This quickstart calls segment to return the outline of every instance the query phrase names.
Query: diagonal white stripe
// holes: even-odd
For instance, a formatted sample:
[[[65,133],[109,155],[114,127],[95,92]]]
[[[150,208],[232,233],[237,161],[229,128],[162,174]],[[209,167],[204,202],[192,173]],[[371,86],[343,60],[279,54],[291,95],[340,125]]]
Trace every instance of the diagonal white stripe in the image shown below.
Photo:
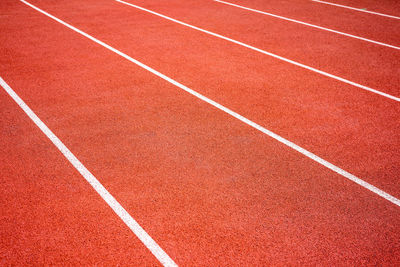
[[[391,18],[396,19],[400,19],[400,17],[385,14],[371,11],[369,11],[361,9],[348,6],[338,4],[324,1],[316,0],[310,0],[312,1],[325,4],[330,5],[336,6],[349,9],[358,11],[372,14],[382,16]]]
[[[58,22],[93,41],[100,45],[121,56],[133,63],[143,68],[157,76],[180,88],[198,98],[211,105],[232,116],[246,124],[258,130],[309,158],[319,163],[329,169],[354,182],[389,201],[398,206],[400,206],[400,200],[378,188],[353,175],[299,146],[272,132],[250,120],[214,101],[189,88],[167,76],[159,72],[135,59],[112,47],[86,33],[63,21],[38,8],[24,0],[20,1],[24,3],[36,10]]]
[[[40,119],[12,89],[0,76],[0,84],[10,96],[39,128],[51,141],[65,157],[78,171],[94,189],[112,209],[156,257],[164,266],[177,266],[175,263],[147,233],[131,216],[109,192],[104,187],[96,178],[75,156],[62,142]]]
[[[284,20],[296,23],[326,31],[331,32],[345,36],[361,40],[379,45],[395,49],[400,50],[400,47],[369,39],[354,35],[327,28],[320,26],[304,22],[298,20],[292,19],[278,15],[250,8],[220,0],[214,0],[214,1],[228,5],[251,11],[254,12],[270,16]]]

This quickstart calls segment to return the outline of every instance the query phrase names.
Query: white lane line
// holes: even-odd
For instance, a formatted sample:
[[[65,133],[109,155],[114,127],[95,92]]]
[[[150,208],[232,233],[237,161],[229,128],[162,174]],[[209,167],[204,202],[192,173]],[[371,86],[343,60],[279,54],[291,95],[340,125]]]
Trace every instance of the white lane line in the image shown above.
[[[75,156],[62,142],[40,119],[14,91],[0,76],[0,84],[10,96],[49,139],[57,148],[86,180],[111,208],[134,233],[164,266],[177,266],[176,264],[162,249],[148,234],[131,216],[111,194],[104,187],[97,179]]]
[[[351,85],[359,88],[388,98],[396,101],[400,103],[400,98],[380,91],[348,80],[334,75],[303,64],[283,57],[252,46],[230,38],[200,28],[180,21],[158,13],[144,8],[136,5],[132,4],[119,0],[114,0],[126,5],[134,7],[141,10],[155,15],[174,22],[188,27],[208,34],[218,38],[223,39],[228,41],[250,49],[261,53],[278,59],[286,62],[300,67],[320,74],[331,78]]]
[[[236,7],[250,11],[270,16],[284,20],[304,25],[326,31],[338,34],[357,39],[368,42],[387,47],[395,49],[400,50],[400,47],[399,47],[381,42],[361,37],[346,33],[327,28],[308,23],[285,17],[266,12],[246,7],[228,2],[223,1],[219,0],[213,0],[216,2],[222,3],[228,5]]]
[[[349,9],[358,11],[372,14],[377,15],[378,15],[395,19],[400,19],[400,17],[385,14],[371,11],[366,10],[352,7],[347,6],[334,3],[324,1],[316,0],[310,0],[312,1],[325,4],[336,6]]]
[[[246,124],[256,129],[291,148],[331,170],[339,174],[365,188],[382,197],[400,207],[400,200],[378,188],[370,184],[342,169],[334,165],[312,153],[301,147],[268,130],[252,121],[216,102],[208,98],[193,90],[146,65],[135,59],[112,47],[84,32],[65,22],[30,4],[24,0],[20,0],[20,1],[69,28],[117,54],[148,71],[174,85],[198,98],[211,105],[232,116]]]

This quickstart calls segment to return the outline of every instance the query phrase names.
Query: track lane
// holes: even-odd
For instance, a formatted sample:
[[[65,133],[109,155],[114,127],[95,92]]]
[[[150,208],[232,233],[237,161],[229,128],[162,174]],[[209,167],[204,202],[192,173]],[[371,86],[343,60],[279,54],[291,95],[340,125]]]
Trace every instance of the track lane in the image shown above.
[[[334,262],[363,263],[365,258],[372,262],[392,262],[397,260],[395,240],[398,240],[398,208],[388,205],[352,184],[342,180],[326,170],[250,129],[235,120],[221,114],[204,104],[181,92],[115,56],[44,19],[38,15],[33,16],[49,28],[26,31],[18,49],[9,51],[11,56],[17,51],[23,56],[8,63],[15,67],[6,72],[15,84],[31,84],[30,88],[20,87],[23,95],[48,121],[55,130],[93,170],[108,181],[102,181],[122,199],[123,205],[141,214],[140,221],[172,251],[178,263],[195,264],[212,264],[287,263]],[[34,45],[36,54],[28,53],[27,43]],[[62,50],[62,45],[68,39],[69,49]],[[50,60],[43,65],[43,55]],[[56,39],[48,33],[60,34]],[[28,72],[34,68],[36,73]],[[46,87],[40,86],[45,81]]]
[[[77,23],[82,28],[123,51],[200,92],[303,147],[395,196],[399,194],[396,177],[399,159],[397,151],[398,127],[397,105],[355,92],[350,88],[344,88],[337,84],[315,77],[310,78],[308,74],[294,69],[290,69],[287,65],[261,58],[255,53],[251,54],[244,50],[205,36],[199,36],[195,33],[188,39],[189,30],[166,23],[162,24],[162,20],[116,6],[113,15],[109,10],[113,5],[102,6],[97,1],[94,7],[85,7],[72,5],[66,8],[74,13],[81,12],[87,13],[92,10],[92,17],[101,17],[96,25],[94,19],[89,26],[74,17],[78,14],[68,17],[67,12],[57,13]],[[133,27],[138,19],[142,21],[142,27]],[[126,21],[125,16],[134,16],[132,21]],[[155,25],[162,25],[163,34],[159,32],[160,27]],[[132,40],[142,40],[137,42],[132,45]],[[103,27],[105,21],[112,22]],[[156,41],[163,35],[163,41]]]
[[[0,171],[1,175],[0,200],[1,209],[0,230],[1,239],[0,244],[0,250],[1,264],[6,265],[94,265],[101,263],[108,265],[136,263],[143,265],[149,264],[158,265],[157,260],[130,231],[62,155],[34,124],[1,87],[0,94]]]
[[[398,102],[400,102],[400,98],[383,92],[379,90],[360,84],[338,76],[304,64],[275,54],[268,51],[264,50],[258,48],[239,41],[204,29],[183,22],[164,15],[142,7],[135,5],[129,3],[121,0],[115,0],[118,2],[128,6],[136,8],[140,10],[173,22],[181,25],[195,30],[209,35],[213,37],[239,45],[243,47],[274,58],[296,66],[324,76],[344,83],[349,84],[360,89],[380,95]]]
[[[366,13],[351,10],[338,7],[330,6],[308,0],[273,0],[268,2],[260,0],[235,0],[231,3],[248,6],[257,9],[262,9],[267,12],[276,13],[283,16],[288,16],[292,18],[306,21],[310,23],[361,36],[372,39],[394,44],[399,44],[398,29],[399,21],[395,19],[373,15]],[[359,5],[372,10],[372,4],[376,7],[379,6],[386,8],[396,15],[396,8],[398,8],[396,4],[383,1],[369,3],[357,1]]]
[[[160,262],[164,266],[169,266],[173,267],[177,266],[176,264],[165,252],[147,233],[137,222],[120,204],[107,190],[98,180],[79,160],[49,128],[43,122],[5,81],[0,76],[0,85],[7,93],[18,105],[42,132],[56,147],[70,163],[102,198],[115,213],[143,243],[149,250]],[[381,191],[377,191],[379,189],[375,189],[376,192],[382,196],[389,200],[394,198]],[[400,200],[394,200],[399,203],[393,202],[400,206]],[[372,186],[368,186],[373,190]]]
[[[397,96],[399,95],[399,66],[396,62],[400,60],[400,52],[392,49],[371,44],[358,40],[315,29],[290,22],[242,10],[215,2],[194,2],[186,1],[182,4],[174,2],[170,3],[176,8],[171,8],[155,1],[150,4],[145,1],[126,1],[137,5],[201,28],[242,42],[246,44],[286,58],[357,83]],[[399,40],[398,30],[394,35]]]
[[[365,0],[360,1],[356,0],[357,1],[351,0],[336,0],[332,1],[323,1],[323,2],[340,5],[342,5],[345,7],[340,7],[338,8],[343,8],[347,7],[351,9],[355,8],[361,10],[362,13],[364,10],[368,12],[382,12],[379,14],[371,14],[373,15],[396,16],[394,17],[398,19],[400,16],[400,7],[396,1],[395,0],[383,1]],[[360,11],[356,11],[354,12],[358,12]]]
[[[313,24],[298,20],[274,14],[260,10],[255,9],[225,1],[219,0],[213,0],[216,2],[230,6],[231,6],[252,12],[276,18],[295,23],[305,26],[314,28],[315,29],[321,30],[355,39],[364,41],[383,46],[388,47],[395,49],[400,50],[400,47],[395,46],[362,37],[343,32]],[[119,1],[121,0],[116,0]]]

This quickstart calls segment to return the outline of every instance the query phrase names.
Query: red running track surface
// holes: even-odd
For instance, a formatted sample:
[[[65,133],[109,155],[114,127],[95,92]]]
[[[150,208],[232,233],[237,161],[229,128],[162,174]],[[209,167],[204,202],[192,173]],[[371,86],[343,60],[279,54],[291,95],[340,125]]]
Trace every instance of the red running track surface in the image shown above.
[[[180,265],[395,264],[400,261],[400,208],[175,87],[19,2],[9,1],[0,6],[5,15],[0,16],[2,30],[0,75],[56,134],[170,256]],[[214,100],[226,106],[395,196],[399,196],[398,178],[399,168],[399,108],[396,102],[326,78],[112,1],[71,1],[62,4],[56,1],[34,1],[39,7]],[[1,101],[2,198],[1,259],[6,264],[121,264],[152,265],[158,262],[8,96],[2,90]],[[179,10],[187,10],[196,2],[175,3],[169,7],[156,2],[148,8],[217,32],[269,49],[268,40],[289,58],[301,60],[283,40],[287,27],[306,36],[300,44],[320,33],[274,20],[273,40],[261,36],[265,29],[245,34],[243,21],[254,23],[271,20],[205,1],[197,3],[205,8],[179,14]],[[364,67],[375,70],[353,77],[350,64],[364,60],[348,52],[342,74],[382,87],[385,77],[371,62]],[[338,51],[342,42],[348,42],[370,51],[381,66],[395,66],[398,52],[341,38],[331,46]],[[327,51],[327,56],[310,54],[310,61],[333,70],[340,69],[340,62],[327,63],[334,53]],[[388,81],[382,89],[397,96],[395,67],[387,67]],[[212,18],[219,8],[232,17]],[[318,38],[339,39],[325,33]],[[227,28],[228,18],[235,22]],[[207,15],[210,21],[200,20]]]

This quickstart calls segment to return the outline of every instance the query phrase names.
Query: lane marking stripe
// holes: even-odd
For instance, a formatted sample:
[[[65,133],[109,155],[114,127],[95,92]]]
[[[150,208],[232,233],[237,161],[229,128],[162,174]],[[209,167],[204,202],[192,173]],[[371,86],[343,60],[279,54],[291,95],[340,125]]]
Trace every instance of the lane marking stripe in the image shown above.
[[[365,41],[379,45],[395,49],[400,50],[400,47],[399,47],[381,42],[361,37],[346,33],[327,28],[304,22],[293,19],[288,18],[270,13],[250,8],[235,4],[219,0],[215,0],[213,1],[217,2],[232,6],[247,10],[258,13],[270,16],[284,20],[288,21],[293,22],[311,27],[327,31],[353,38]]]
[[[378,15],[395,19],[400,19],[400,17],[385,14],[371,11],[361,9],[348,6],[338,4],[324,1],[316,0],[310,0],[312,1],[325,4],[330,5],[336,6],[349,9],[358,11],[373,14]]]
[[[359,178],[323,159],[301,147],[272,132],[222,105],[208,98],[161,73],[133,58],[112,47],[84,32],[44,11],[23,0],[21,1],[34,9],[60,23],[74,31],[84,36],[102,46],[117,54],[148,71],[185,91],[239,120],[291,148],[331,170],[354,182],[400,207],[400,200],[378,188],[370,184]]]
[[[111,208],[145,245],[160,262],[165,266],[177,266],[176,264],[147,233],[131,216],[121,205],[104,187],[97,179],[75,156],[62,142],[40,119],[12,89],[0,76],[0,84],[10,96],[21,108],[37,126],[50,140],[75,168],[86,180]]]
[[[400,103],[400,98],[360,84],[348,80],[334,75],[303,64],[283,57],[277,55],[255,47],[251,46],[236,40],[211,32],[189,24],[180,21],[158,13],[144,8],[136,5],[132,4],[119,0],[114,0],[126,5],[131,6],[144,11],[166,19],[188,27],[208,34],[228,41],[250,49],[261,53],[278,59],[286,62],[300,67],[320,74],[331,78],[351,85],[359,88],[388,98],[396,101]]]

